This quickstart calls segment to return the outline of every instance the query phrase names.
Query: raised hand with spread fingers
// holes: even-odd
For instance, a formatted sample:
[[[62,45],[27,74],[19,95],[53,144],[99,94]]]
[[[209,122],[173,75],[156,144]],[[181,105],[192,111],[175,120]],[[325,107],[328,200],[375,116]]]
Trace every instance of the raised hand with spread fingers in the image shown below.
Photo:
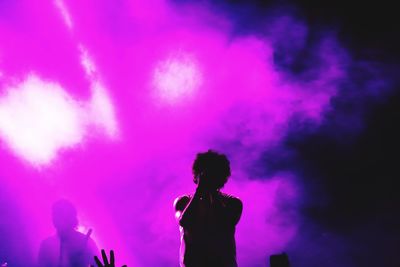
[[[94,259],[97,265],[97,267],[115,267],[115,259],[114,252],[112,249],[110,252],[110,261],[108,261],[108,259],[104,249],[101,250],[101,251],[103,262],[103,264],[96,255],[94,258]],[[127,265],[123,265],[122,267],[127,267]],[[90,267],[94,267],[93,265]]]

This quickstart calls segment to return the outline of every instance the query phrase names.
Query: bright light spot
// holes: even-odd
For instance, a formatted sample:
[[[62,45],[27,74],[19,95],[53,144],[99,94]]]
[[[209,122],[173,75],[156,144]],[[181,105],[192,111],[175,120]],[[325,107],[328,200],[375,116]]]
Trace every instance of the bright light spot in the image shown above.
[[[23,81],[16,86],[7,88],[6,93],[0,99],[0,136],[16,154],[22,157],[26,160],[37,166],[50,163],[60,149],[72,147],[82,141],[84,134],[84,129],[81,123],[80,113],[82,112],[81,106],[68,95],[59,84],[44,81],[34,75],[30,75]]]
[[[90,115],[90,121],[94,124],[101,127],[105,130],[107,135],[112,138],[116,138],[118,133],[118,129],[114,112],[114,109],[110,99],[105,90],[103,86],[98,82],[93,82],[92,87],[92,96],[89,109]]]
[[[94,63],[89,56],[88,52],[84,46],[80,45],[79,48],[81,52],[81,63],[84,68],[87,75],[92,76],[93,76],[96,71],[95,65]]]
[[[202,75],[194,59],[188,55],[180,55],[168,59],[159,63],[156,68],[154,73],[153,82],[157,90],[157,94],[165,101],[172,103],[176,102],[191,95],[202,83]]]
[[[92,99],[86,103],[75,101],[59,84],[45,81],[34,75],[30,75],[23,81],[16,86],[7,88],[5,95],[0,97],[0,137],[5,141],[15,154],[23,158],[37,167],[51,163],[61,149],[71,148],[83,141],[86,134],[93,125],[105,131],[106,135],[111,138],[117,138],[118,129],[113,106],[103,86],[98,82],[92,80]]]
[[[65,23],[69,29],[72,29],[72,21],[71,17],[63,0],[55,0],[55,4],[56,6],[59,10],[60,11]]]

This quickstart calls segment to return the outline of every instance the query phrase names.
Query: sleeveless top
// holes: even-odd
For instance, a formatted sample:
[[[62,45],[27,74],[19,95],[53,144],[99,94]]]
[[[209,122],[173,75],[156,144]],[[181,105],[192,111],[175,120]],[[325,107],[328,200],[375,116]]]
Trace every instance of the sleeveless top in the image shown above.
[[[213,201],[211,205],[199,199],[196,217],[194,221],[185,225],[180,226],[181,239],[180,258],[180,263],[182,267],[237,267],[236,256],[235,231],[235,227],[240,218],[242,210],[242,202],[237,198],[217,191],[213,196]],[[178,198],[175,203],[175,209],[182,212],[185,209],[192,197],[191,195],[186,195]]]

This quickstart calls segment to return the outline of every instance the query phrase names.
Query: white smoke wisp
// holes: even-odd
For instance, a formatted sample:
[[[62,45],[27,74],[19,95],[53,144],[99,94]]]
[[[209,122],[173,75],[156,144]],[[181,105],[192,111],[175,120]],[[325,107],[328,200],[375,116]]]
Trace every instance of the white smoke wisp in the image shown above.
[[[61,15],[62,15],[64,22],[69,29],[71,29],[73,28],[73,24],[71,16],[63,0],[55,0],[54,2],[56,6],[59,10]]]

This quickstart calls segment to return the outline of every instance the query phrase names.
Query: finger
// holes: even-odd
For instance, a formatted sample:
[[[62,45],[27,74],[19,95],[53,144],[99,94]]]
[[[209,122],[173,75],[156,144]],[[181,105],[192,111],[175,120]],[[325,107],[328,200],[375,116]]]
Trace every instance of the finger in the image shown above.
[[[107,256],[104,249],[102,249],[101,252],[104,264],[104,266],[108,266],[109,265],[108,261]]]
[[[98,267],[104,267],[104,266],[101,262],[97,256],[94,256],[94,259]]]
[[[110,264],[111,266],[115,266],[115,261],[114,252],[112,249],[110,252]]]

